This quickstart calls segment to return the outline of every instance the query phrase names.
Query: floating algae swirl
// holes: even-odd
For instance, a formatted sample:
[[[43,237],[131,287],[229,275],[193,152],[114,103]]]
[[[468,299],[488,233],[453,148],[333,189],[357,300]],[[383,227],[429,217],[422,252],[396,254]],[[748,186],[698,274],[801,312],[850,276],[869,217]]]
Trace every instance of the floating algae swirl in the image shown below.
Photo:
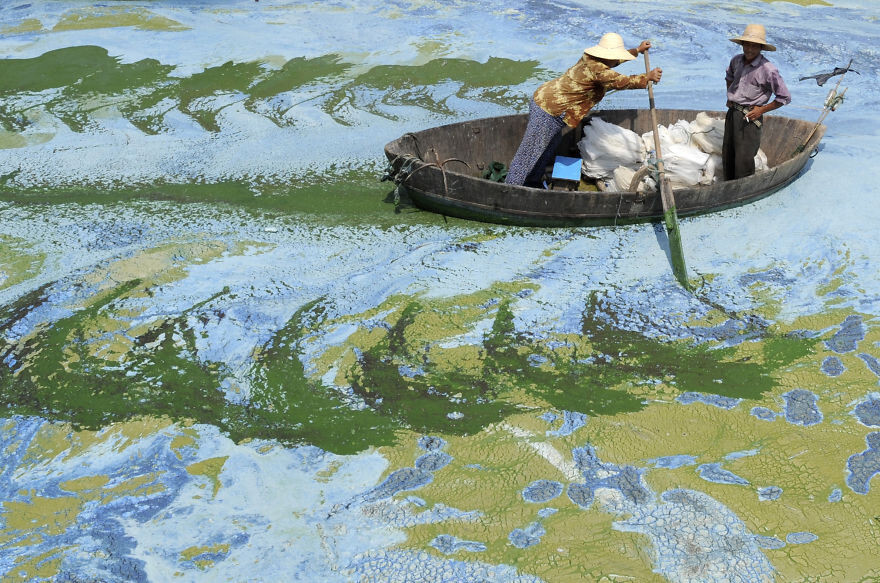
[[[149,58],[126,64],[102,47],[85,45],[52,50],[34,58],[0,60],[0,126],[10,132],[22,132],[32,123],[31,115],[40,107],[76,132],[87,132],[97,111],[113,106],[124,118],[145,134],[154,135],[166,132],[165,116],[176,108],[209,132],[221,132],[218,116],[229,105],[241,102],[247,111],[263,116],[282,128],[297,124],[291,110],[301,102],[316,101],[319,108],[339,125],[351,125],[344,112],[350,107],[394,119],[378,105],[415,106],[450,116],[456,113],[446,103],[449,96],[437,95],[437,86],[450,81],[456,86],[455,96],[474,98],[507,106],[522,105],[523,96],[507,87],[524,82],[538,72],[537,63],[491,58],[485,63],[462,59],[436,59],[421,65],[380,65],[353,76],[348,74],[355,64],[342,62],[340,55],[328,54],[313,58],[298,57],[287,60],[280,68],[272,68],[263,60],[240,62],[229,61],[183,78],[173,76],[174,67]]]
[[[107,362],[93,355],[86,337],[102,316],[102,312],[116,301],[140,287],[141,281],[136,279],[121,284],[90,305],[15,344],[6,339],[0,347],[4,365],[0,370],[3,403],[18,413],[68,420],[75,428],[96,429],[114,422],[149,413],[209,421],[210,410],[224,408],[224,400],[218,391],[205,390],[215,385],[216,367],[203,365],[184,356],[191,353],[194,339],[181,324],[186,315],[167,321],[136,340],[136,346],[156,342],[149,350],[135,349],[126,354],[130,359],[128,370],[138,373],[135,377],[120,368],[109,368]],[[50,301],[44,287],[22,298],[13,309],[0,314],[0,330],[7,339],[12,328],[33,308]],[[186,347],[182,351],[173,338],[178,332]]]
[[[436,88],[449,80],[459,86],[454,97],[475,99],[490,102],[512,109],[522,108],[526,101],[521,92],[508,88],[524,82],[541,71],[536,61],[520,62],[507,59],[492,57],[485,63],[479,63],[471,60],[447,58],[435,59],[420,65],[385,65],[377,66],[360,75],[348,86],[332,92],[325,109],[338,123],[346,124],[345,120],[333,114],[345,103],[353,100],[357,103],[356,92],[369,88],[381,95],[380,104],[395,106],[416,106],[437,114],[453,116],[456,112],[446,103],[450,96],[438,98]],[[371,113],[397,120],[374,104],[367,103],[363,108]]]
[[[262,61],[240,63],[228,62],[185,78],[171,77],[174,66],[164,65],[152,58],[126,64],[108,54],[106,49],[96,46],[78,46],[53,50],[33,59],[7,59],[0,61],[0,75],[4,80],[0,95],[6,99],[53,90],[61,90],[49,95],[47,101],[16,108],[11,101],[0,107],[0,123],[5,129],[21,131],[27,127],[27,111],[40,106],[76,132],[86,132],[92,111],[114,104],[124,118],[146,134],[158,134],[165,130],[163,117],[175,107],[198,123],[207,131],[218,132],[217,116],[222,106],[214,109],[199,104],[202,99],[223,94],[244,94],[245,108],[257,114],[256,103],[284,92],[292,91],[318,79],[340,75],[348,69],[350,65],[338,64],[339,56],[328,55],[312,59],[296,58],[290,60],[277,70],[267,69]],[[283,117],[283,111],[266,117],[278,123]]]
[[[174,68],[149,58],[130,64],[121,64],[118,59],[109,56],[105,48],[93,46],[79,46],[53,50],[33,59],[5,59],[0,62],[0,76],[5,80],[0,89],[0,126],[9,131],[23,131],[31,124],[30,111],[42,108],[74,131],[84,132],[89,124],[89,113],[107,104],[99,98],[91,108],[79,101],[97,95],[118,100],[124,93],[130,95],[129,100],[117,104],[121,111],[131,111],[131,104],[135,101],[134,92],[146,84],[160,84]],[[130,116],[129,121],[136,124],[136,119]]]
[[[425,309],[417,303],[409,303],[384,339],[362,353],[351,373],[352,389],[372,407],[382,413],[401,420],[415,429],[428,432],[441,431],[465,434],[475,433],[488,424],[499,420],[514,410],[514,404],[504,401],[493,382],[494,378],[459,369],[445,370],[431,362],[428,354],[420,354],[411,348],[405,338],[406,330],[415,323],[416,316]],[[411,364],[417,372],[413,374],[401,374],[401,368]],[[467,415],[460,414],[462,407],[467,409]]]
[[[573,410],[596,414],[612,414],[643,409],[646,393],[633,386],[665,382],[680,392],[699,391],[738,398],[757,399],[776,385],[774,371],[813,353],[816,340],[767,334],[760,346],[760,356],[738,355],[737,349],[656,341],[635,332],[613,328],[596,317],[594,304],[589,304],[582,321],[582,334],[569,340],[569,346],[552,348],[552,343],[516,331],[508,301],[498,307],[491,331],[483,339],[482,344],[469,360],[467,373],[461,360],[443,358],[441,350],[415,335],[406,341],[407,328],[417,329],[418,315],[431,311],[415,302],[406,306],[384,340],[363,351],[349,377],[353,390],[374,409],[420,431],[472,434],[517,409],[517,398],[524,394],[559,410]],[[455,363],[450,368],[439,364],[448,361]]]
[[[224,317],[223,313],[209,315],[198,308],[212,300],[207,300],[135,337],[122,365],[95,356],[87,337],[93,336],[116,301],[134,292],[144,292],[139,279],[120,285],[90,305],[15,343],[9,340],[13,329],[38,307],[50,300],[45,287],[0,310],[0,403],[12,414],[34,415],[67,422],[77,429],[95,430],[122,421],[140,417],[165,417],[175,420],[213,424],[237,440],[255,437],[274,438],[287,444],[308,442],[341,453],[359,452],[373,443],[391,443],[394,425],[373,412],[353,410],[306,378],[297,352],[303,318],[315,304],[303,307],[263,350],[254,363],[254,391],[247,403],[231,403],[220,390],[223,364],[199,361],[194,330],[187,322],[189,318]]]
[[[592,302],[584,312],[581,334],[552,342],[516,330],[508,299],[497,303],[492,326],[479,343],[468,347],[468,358],[425,337],[433,311],[412,300],[388,317],[390,325],[365,346],[353,346],[357,355],[341,381],[350,385],[350,393],[321,383],[325,370],[309,375],[303,364],[303,341],[330,326],[321,298],[300,307],[266,344],[255,348],[247,376],[249,391],[240,398],[228,398],[221,388],[229,373],[223,363],[204,361],[198,350],[196,324],[227,317],[215,302],[232,299],[228,288],[174,316],[160,319],[148,326],[124,330],[122,301],[151,294],[139,278],[99,293],[76,311],[22,335],[37,307],[53,304],[50,286],[43,287],[0,309],[0,402],[13,414],[35,415],[71,423],[75,428],[95,429],[140,416],[213,424],[237,441],[249,438],[272,438],[286,444],[309,443],[340,454],[395,442],[395,433],[402,428],[462,435],[475,433],[526,406],[542,405],[600,415],[639,410],[660,382],[679,392],[694,391],[755,400],[775,386],[774,371],[811,353],[815,340],[767,336],[761,344],[761,357],[741,356],[736,349],[651,340],[636,332],[615,329],[598,318]],[[130,346],[115,360],[100,351],[114,336],[127,336]]]

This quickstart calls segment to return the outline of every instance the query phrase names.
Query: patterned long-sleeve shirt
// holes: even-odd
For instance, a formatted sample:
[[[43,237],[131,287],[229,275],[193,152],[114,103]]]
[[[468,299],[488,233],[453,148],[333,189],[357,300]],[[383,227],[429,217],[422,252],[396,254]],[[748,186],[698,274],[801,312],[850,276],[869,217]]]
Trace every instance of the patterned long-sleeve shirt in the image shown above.
[[[622,75],[604,63],[584,53],[580,60],[559,77],[543,84],[534,92],[533,99],[542,109],[553,116],[564,115],[564,122],[571,127],[575,127],[604,96],[609,89],[643,89],[647,87],[647,74],[630,76]]]

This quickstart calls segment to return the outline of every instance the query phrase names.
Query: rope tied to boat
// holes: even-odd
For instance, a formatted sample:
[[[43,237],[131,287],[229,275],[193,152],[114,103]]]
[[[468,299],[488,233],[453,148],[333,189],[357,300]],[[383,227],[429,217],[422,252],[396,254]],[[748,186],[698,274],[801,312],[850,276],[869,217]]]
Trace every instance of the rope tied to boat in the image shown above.
[[[623,194],[622,190],[618,195],[618,203],[613,223],[613,226],[616,227],[617,225],[617,221],[621,216],[620,210],[622,205],[623,199]]]
[[[396,212],[399,208],[401,196],[400,193],[400,188],[403,184],[418,168],[413,169],[416,163],[423,161],[423,157],[421,153],[417,137],[411,132],[407,132],[399,139],[410,138],[414,143],[414,148],[417,156],[407,155],[396,155],[393,161],[390,162],[383,176],[381,177],[380,182],[391,181],[396,185],[392,191],[393,201]],[[402,159],[405,161],[395,170],[395,162]]]
[[[422,159],[415,136],[411,133],[406,135],[412,138],[416,143],[416,152],[418,157],[410,155],[399,155],[395,156],[394,162],[403,158],[403,162],[396,171],[392,162],[380,181],[391,180],[395,185],[393,192],[393,200],[396,209],[400,202],[400,190],[411,177],[418,171],[428,167],[436,167],[440,169],[442,175],[445,195],[449,195],[447,175],[445,169],[446,164],[453,161],[463,163],[468,169],[472,167],[466,162],[458,158],[449,158],[442,160],[433,148],[431,150],[434,154],[436,162],[428,162]]]
[[[402,159],[405,160],[396,171],[392,162],[379,182],[389,181],[393,182],[395,186],[392,192],[395,209],[399,207],[401,198],[400,189],[404,182],[415,172],[424,166],[414,168],[421,160],[415,157],[406,155],[407,156],[396,156],[395,161]]]
[[[446,172],[444,167],[448,162],[455,161],[459,162],[463,164],[470,170],[470,165],[466,162],[460,159],[456,158],[448,158],[442,161],[440,160],[439,156],[436,151],[432,147],[432,151],[438,163],[434,164],[427,164],[429,165],[436,166],[440,169],[443,180],[444,188],[444,193],[447,197],[449,196],[447,176],[446,177]]]
[[[824,108],[828,109],[831,111],[835,111],[839,105],[843,103],[845,99],[846,87],[842,92],[838,93],[833,88],[826,98],[826,100],[824,103]]]
[[[655,156],[648,156],[645,161],[644,170],[645,168],[650,175],[650,177],[654,180],[658,193],[660,188],[660,173],[659,166],[662,162],[665,168],[665,161],[661,158],[657,157]]]
[[[395,155],[394,161],[390,161],[385,173],[379,181],[392,181],[397,185],[401,184],[412,172],[412,167],[416,161],[422,161],[423,157],[420,150],[417,137],[411,132],[408,132],[399,139],[407,138],[413,139],[416,156],[406,154],[402,155]],[[401,159],[405,159],[404,163],[396,170],[394,162]]]

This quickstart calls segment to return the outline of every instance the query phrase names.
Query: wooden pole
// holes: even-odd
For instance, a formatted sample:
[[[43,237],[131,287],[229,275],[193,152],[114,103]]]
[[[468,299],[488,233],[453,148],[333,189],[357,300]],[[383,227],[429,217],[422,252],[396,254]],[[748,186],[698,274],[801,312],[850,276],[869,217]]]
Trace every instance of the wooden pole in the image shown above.
[[[665,168],[663,163],[660,139],[653,92],[653,83],[649,80],[647,85],[653,128],[655,151],[660,182],[659,187],[664,214],[664,218],[669,244],[671,261],[675,278],[686,290],[690,290],[687,274],[687,270],[682,245],[675,203],[671,185],[665,174]],[[650,72],[650,63],[647,49],[644,53],[646,74]]]
[[[853,59],[851,58],[844,71],[841,75],[833,91],[829,94],[825,104],[823,104],[823,110],[818,120],[813,128],[801,145],[797,147],[794,153],[797,154],[803,151],[816,131],[830,111],[832,111],[832,107],[827,103],[828,97],[833,99],[838,97],[837,91],[846,73],[850,69]],[[841,100],[846,91],[846,87],[844,90],[839,96]]]

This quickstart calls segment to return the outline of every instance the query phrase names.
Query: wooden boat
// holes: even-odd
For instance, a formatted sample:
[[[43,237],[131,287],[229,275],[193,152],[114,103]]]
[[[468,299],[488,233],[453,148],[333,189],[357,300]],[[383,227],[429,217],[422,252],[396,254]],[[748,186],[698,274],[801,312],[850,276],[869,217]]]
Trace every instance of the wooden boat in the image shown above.
[[[385,153],[390,165],[389,175],[417,207],[445,215],[494,223],[545,227],[614,224],[651,221],[663,218],[662,202],[658,193],[641,194],[631,191],[603,191],[542,189],[504,184],[480,177],[488,166],[496,161],[509,165],[524,134],[528,116],[521,114],[461,122],[406,134],[386,145]],[[825,132],[825,126],[818,123],[767,114],[764,118],[761,148],[767,156],[767,169],[745,178],[729,181],[717,181],[710,185],[674,189],[678,216],[696,215],[742,205],[765,197],[790,183],[801,173]],[[590,115],[641,134],[654,130],[649,109],[596,111]],[[580,157],[577,145],[589,116],[578,128],[566,128],[557,155]],[[657,122],[667,126],[681,120],[692,121],[700,111],[657,109]],[[722,120],[726,112],[706,112],[711,117]]]

